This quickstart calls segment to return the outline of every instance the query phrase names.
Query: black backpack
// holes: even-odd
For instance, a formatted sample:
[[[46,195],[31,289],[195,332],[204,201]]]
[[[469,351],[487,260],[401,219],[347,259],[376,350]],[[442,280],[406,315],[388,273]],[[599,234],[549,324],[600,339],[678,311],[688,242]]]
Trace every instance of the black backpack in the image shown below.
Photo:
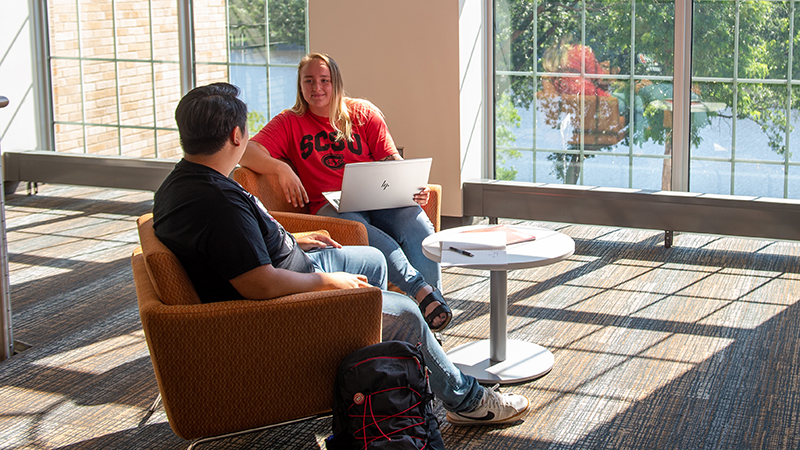
[[[334,387],[333,412],[333,435],[326,440],[327,450],[374,449],[412,449],[445,450],[437,420],[432,411],[432,395],[428,381],[428,371],[419,349],[408,343],[400,341],[387,341],[360,349],[345,357],[339,366]]]

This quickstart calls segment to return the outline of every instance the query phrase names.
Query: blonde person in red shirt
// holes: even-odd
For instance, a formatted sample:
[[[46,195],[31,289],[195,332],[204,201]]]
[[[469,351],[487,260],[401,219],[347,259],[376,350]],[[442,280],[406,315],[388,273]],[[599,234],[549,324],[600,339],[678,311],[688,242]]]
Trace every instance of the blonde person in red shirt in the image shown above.
[[[548,48],[542,56],[542,65],[545,71],[555,73],[596,74],[606,75],[610,73],[608,61],[599,63],[590,47],[574,43],[574,38],[569,34],[560,39],[558,43]],[[554,85],[557,92],[561,94],[580,94],[604,97],[611,96],[607,91],[609,81],[595,78],[586,78],[582,76],[575,77],[560,77],[555,79]]]
[[[286,199],[295,206],[309,205],[311,213],[359,221],[367,227],[370,245],[379,249],[386,258],[388,266],[388,280],[400,288],[418,303],[423,316],[432,331],[442,331],[449,323],[453,316],[441,293],[441,273],[439,264],[423,256],[421,244],[423,239],[434,232],[433,226],[420,206],[427,204],[430,192],[426,188],[415,195],[416,206],[339,214],[325,199],[321,192],[341,190],[344,165],[349,163],[401,159],[380,110],[369,101],[345,97],[341,72],[335,61],[327,55],[312,53],[305,56],[298,65],[297,98],[294,107],[277,115],[250,140],[240,164],[260,173],[277,176]],[[290,161],[296,172],[285,161]]]

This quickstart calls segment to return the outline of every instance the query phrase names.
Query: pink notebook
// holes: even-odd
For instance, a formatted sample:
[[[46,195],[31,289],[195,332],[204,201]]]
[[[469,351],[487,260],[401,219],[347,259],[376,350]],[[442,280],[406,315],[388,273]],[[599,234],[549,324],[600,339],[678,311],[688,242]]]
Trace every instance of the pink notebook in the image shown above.
[[[536,239],[535,235],[528,233],[516,230],[504,225],[496,225],[493,226],[466,231],[464,233],[498,232],[501,231],[506,234],[506,245],[510,245],[518,243],[532,241]]]

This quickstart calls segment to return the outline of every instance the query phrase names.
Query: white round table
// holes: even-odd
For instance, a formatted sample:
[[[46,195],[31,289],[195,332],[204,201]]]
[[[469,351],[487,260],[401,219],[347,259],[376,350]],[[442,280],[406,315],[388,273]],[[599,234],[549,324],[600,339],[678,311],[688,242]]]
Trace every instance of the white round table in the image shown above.
[[[465,373],[473,376],[483,383],[515,384],[531,380],[545,375],[552,369],[554,358],[551,352],[542,346],[524,341],[507,339],[507,271],[511,270],[548,265],[566,259],[574,253],[574,241],[569,236],[556,231],[539,228],[519,226],[509,227],[536,235],[536,240],[514,244],[507,246],[507,262],[503,264],[468,264],[459,266],[490,271],[490,332],[489,339],[468,343],[452,349],[447,353],[456,366]],[[422,242],[423,252],[429,259],[441,262],[441,241],[458,240],[456,235],[461,232],[495,225],[475,225],[448,229],[429,236]]]

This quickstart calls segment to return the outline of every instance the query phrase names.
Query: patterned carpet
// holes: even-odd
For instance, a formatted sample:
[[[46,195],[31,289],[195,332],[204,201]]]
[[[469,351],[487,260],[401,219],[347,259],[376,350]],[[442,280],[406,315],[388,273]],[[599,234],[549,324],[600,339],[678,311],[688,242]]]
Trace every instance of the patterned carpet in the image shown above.
[[[509,275],[509,337],[542,344],[555,354],[554,370],[539,380],[504,389],[530,397],[532,410],[524,421],[505,427],[453,427],[444,420],[444,409],[436,405],[446,446],[451,449],[714,449],[747,448],[788,449],[800,447],[800,309],[800,243],[683,234],[669,250],[662,247],[663,232],[541,223],[536,225],[565,232],[576,241],[576,253],[566,261],[543,268],[513,271]],[[6,198],[15,339],[33,347],[0,364],[0,449],[185,449],[189,444],[172,433],[162,408],[146,414],[158,391],[138,318],[128,256],[138,240],[133,219],[152,208],[152,193],[47,185],[35,197],[17,193]],[[488,337],[489,297],[488,272],[448,268],[444,273],[444,292],[456,315],[444,336],[445,348]],[[210,449],[317,449],[331,430],[329,417],[201,446]]]

